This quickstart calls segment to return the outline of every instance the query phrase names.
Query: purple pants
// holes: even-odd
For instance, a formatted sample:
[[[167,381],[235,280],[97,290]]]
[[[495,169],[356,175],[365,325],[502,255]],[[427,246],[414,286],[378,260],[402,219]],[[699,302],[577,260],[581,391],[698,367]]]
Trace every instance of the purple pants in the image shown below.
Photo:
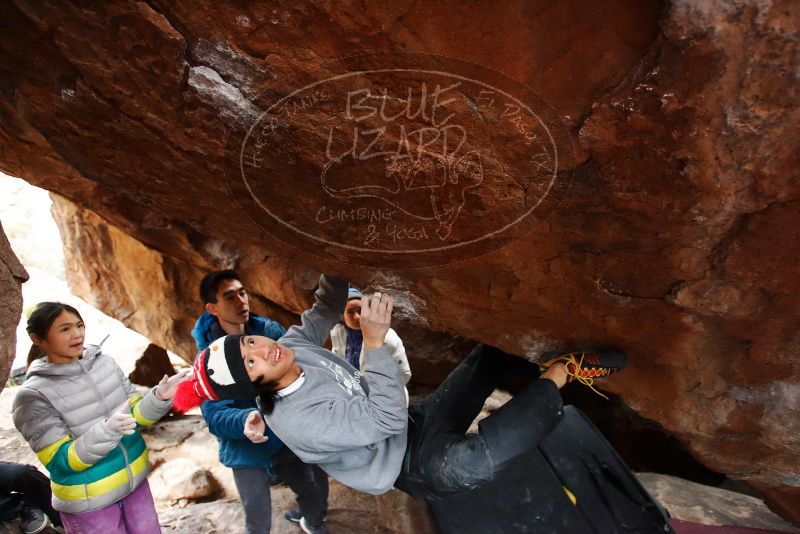
[[[144,480],[135,491],[116,503],[95,511],[73,514],[60,512],[66,534],[92,534],[96,533],[109,534],[160,534],[161,531],[151,492],[147,480]]]

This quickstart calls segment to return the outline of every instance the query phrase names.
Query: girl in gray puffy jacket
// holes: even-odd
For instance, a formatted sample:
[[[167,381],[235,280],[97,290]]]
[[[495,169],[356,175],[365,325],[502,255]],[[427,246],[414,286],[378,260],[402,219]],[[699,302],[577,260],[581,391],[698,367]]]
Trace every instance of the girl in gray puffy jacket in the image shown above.
[[[102,532],[106,534],[148,534],[161,532],[146,476],[149,471],[148,450],[136,427],[154,423],[169,411],[177,384],[185,377],[185,373],[166,377],[143,397],[139,395],[114,360],[101,352],[99,346],[83,347],[85,331],[81,316],[74,307],[61,303],[45,302],[39,304],[28,319],[27,330],[32,340],[44,355],[30,362],[26,380],[16,395],[13,405],[14,424],[50,473],[54,508],[60,512],[66,532]]]

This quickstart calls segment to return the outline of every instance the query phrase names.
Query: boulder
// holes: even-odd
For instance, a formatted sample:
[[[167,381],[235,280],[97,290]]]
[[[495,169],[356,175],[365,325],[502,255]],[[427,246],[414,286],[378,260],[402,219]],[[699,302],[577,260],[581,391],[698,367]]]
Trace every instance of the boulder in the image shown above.
[[[636,475],[649,493],[655,497],[667,507],[673,518],[703,525],[720,525],[761,529],[772,532],[799,533],[800,529],[794,527],[769,510],[759,498],[719,488],[714,488],[665,475],[650,473],[640,473]]]
[[[177,458],[160,464],[150,476],[152,482],[154,498],[176,502],[183,500],[193,500],[214,498],[216,490],[216,485],[208,472],[195,460],[187,458]]]
[[[22,299],[21,286],[28,278],[28,274],[14,253],[0,223],[0,292],[3,296],[4,303],[0,308],[0,335],[4,341],[0,345],[0,392],[5,387],[15,355],[16,347],[16,330],[19,323],[22,310]]]
[[[669,431],[709,468],[759,487],[786,516],[800,522],[795,499],[799,483],[800,279],[796,266],[800,240],[800,182],[796,176],[800,110],[796,88],[799,4],[791,0],[539,1],[493,5],[448,1],[432,4],[380,3],[358,9],[311,2],[242,5],[127,1],[90,6],[17,0],[0,4],[0,144],[4,149],[0,169],[55,192],[76,204],[73,214],[58,213],[69,249],[70,280],[80,294],[162,346],[186,357],[194,351],[187,334],[201,307],[194,296],[200,275],[211,268],[237,266],[254,292],[293,315],[303,311],[320,270],[343,274],[361,287],[379,287],[403,296],[400,309],[414,327],[492,344],[533,358],[543,352],[613,344],[631,355],[628,369],[603,385],[642,415]]]
[[[170,360],[167,351],[161,347],[151,343],[147,347],[142,355],[136,362],[134,371],[130,373],[129,378],[132,383],[148,387],[152,387],[158,384],[164,375],[174,375],[176,372]]]

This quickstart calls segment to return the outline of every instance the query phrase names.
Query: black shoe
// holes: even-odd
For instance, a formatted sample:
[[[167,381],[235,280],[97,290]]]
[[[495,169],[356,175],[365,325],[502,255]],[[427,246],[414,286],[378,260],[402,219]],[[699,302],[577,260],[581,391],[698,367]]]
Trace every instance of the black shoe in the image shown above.
[[[300,522],[302,518],[302,512],[298,509],[287,510],[284,514],[284,518],[290,521],[295,522]]]
[[[32,506],[25,506],[20,516],[21,522],[21,527],[24,534],[38,534],[42,532],[51,525],[48,517],[39,508]]]
[[[627,356],[620,351],[609,349],[607,350],[580,352],[557,355],[545,358],[539,362],[540,370],[544,371],[555,363],[565,363],[567,370],[568,382],[575,380],[585,385],[601,396],[608,398],[593,388],[593,379],[606,377],[623,369],[627,362]]]

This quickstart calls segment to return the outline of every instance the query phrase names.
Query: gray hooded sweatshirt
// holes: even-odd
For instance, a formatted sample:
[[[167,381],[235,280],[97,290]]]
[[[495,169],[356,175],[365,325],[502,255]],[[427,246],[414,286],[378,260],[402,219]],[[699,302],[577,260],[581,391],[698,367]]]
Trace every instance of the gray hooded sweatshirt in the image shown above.
[[[305,370],[300,387],[276,401],[274,411],[266,417],[267,423],[279,438],[305,462],[317,464],[338,481],[357,490],[373,494],[381,494],[391,489],[399,474],[406,448],[408,416],[403,385],[398,382],[398,367],[385,347],[365,351],[362,373],[322,346],[332,328],[340,319],[345,309],[348,287],[346,280],[322,275],[314,306],[302,314],[300,326],[293,326],[278,342],[294,350],[297,363]]]

